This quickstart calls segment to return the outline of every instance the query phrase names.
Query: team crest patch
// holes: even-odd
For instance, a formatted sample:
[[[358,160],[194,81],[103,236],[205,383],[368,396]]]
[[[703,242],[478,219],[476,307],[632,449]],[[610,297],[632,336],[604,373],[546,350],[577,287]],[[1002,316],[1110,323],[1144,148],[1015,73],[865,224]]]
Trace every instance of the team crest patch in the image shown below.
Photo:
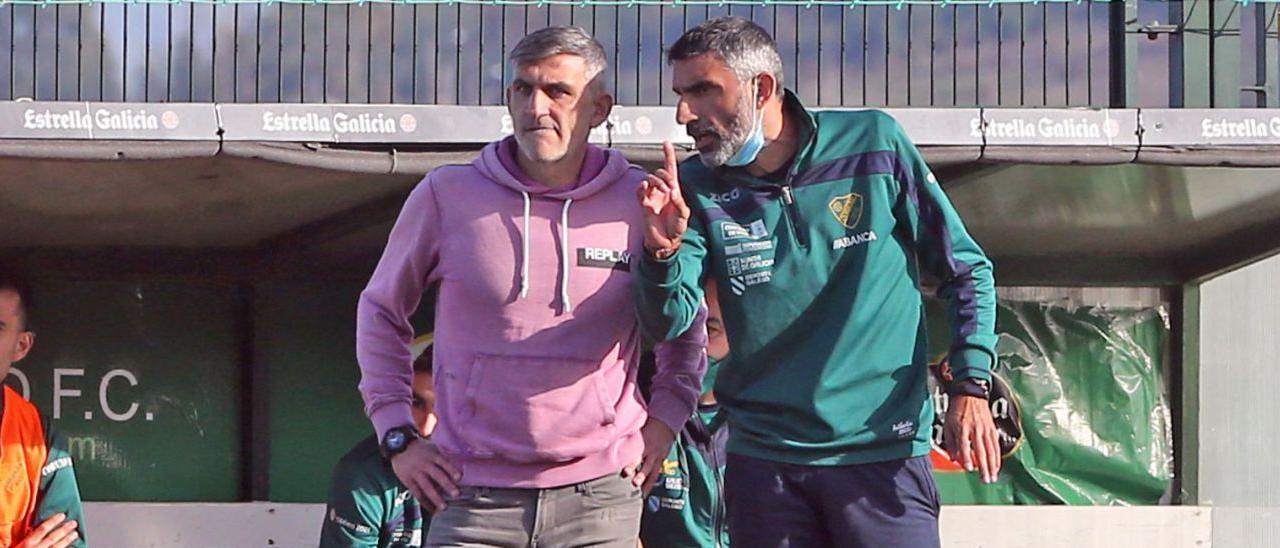
[[[679,461],[673,460],[663,460],[662,467],[662,474],[666,475],[670,475],[678,473],[679,468]]]
[[[861,218],[863,211],[863,199],[861,195],[856,193],[851,193],[844,195],[835,197],[829,203],[829,209],[838,222],[847,228],[851,229],[856,228]]]

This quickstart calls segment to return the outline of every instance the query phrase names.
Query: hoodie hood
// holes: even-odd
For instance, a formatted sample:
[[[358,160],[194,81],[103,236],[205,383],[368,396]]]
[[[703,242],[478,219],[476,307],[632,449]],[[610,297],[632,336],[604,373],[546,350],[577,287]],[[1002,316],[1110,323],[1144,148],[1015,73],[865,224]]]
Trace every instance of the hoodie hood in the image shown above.
[[[530,227],[531,205],[533,197],[562,201],[559,244],[561,252],[560,300],[565,313],[573,311],[569,290],[570,256],[570,208],[574,201],[587,199],[622,179],[631,167],[622,154],[615,150],[605,150],[588,143],[584,160],[577,183],[566,187],[552,187],[531,179],[520,170],[514,155],[518,153],[513,135],[486,146],[472,165],[490,180],[521,194],[523,198],[520,261],[520,299],[527,298],[530,284]]]
[[[517,144],[513,135],[486,145],[473,164],[481,173],[494,182],[518,192],[526,193],[531,196],[559,200],[583,200],[599,192],[623,177],[631,166],[621,152],[602,148],[588,144],[579,179],[576,184],[563,187],[552,187],[533,180],[521,171],[515,160]]]

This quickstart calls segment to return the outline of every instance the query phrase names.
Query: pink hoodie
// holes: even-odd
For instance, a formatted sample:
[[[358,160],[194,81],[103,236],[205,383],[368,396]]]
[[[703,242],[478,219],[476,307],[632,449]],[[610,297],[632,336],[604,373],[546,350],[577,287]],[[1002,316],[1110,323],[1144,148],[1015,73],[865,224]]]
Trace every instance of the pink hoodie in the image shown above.
[[[471,165],[445,166],[432,171],[408,198],[373,276],[360,299],[357,317],[357,355],[363,376],[359,386],[379,439],[390,428],[411,423],[411,317],[427,287],[438,286],[434,351],[437,427],[431,438],[461,468],[463,485],[534,488],[562,486],[616,473],[638,460],[643,446],[638,432],[649,414],[678,433],[694,411],[705,366],[705,327],[700,320],[682,337],[656,346],[658,368],[650,403],[643,402],[635,383],[641,337],[634,310],[630,258],[642,252],[642,217],[634,192],[646,174],[616,151],[591,148],[581,182],[569,188],[551,188],[527,179],[513,161],[502,161],[515,147],[512,139],[489,144]]]

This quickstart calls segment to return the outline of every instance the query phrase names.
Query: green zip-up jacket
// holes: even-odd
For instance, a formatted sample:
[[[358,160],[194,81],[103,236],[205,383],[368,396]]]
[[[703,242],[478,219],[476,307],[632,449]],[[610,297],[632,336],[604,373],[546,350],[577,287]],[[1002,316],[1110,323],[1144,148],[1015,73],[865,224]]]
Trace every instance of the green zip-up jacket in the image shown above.
[[[731,351],[730,366],[720,372],[715,389],[730,424],[729,452],[779,462],[822,465],[858,464],[924,455],[929,451],[933,410],[927,396],[927,342],[920,282],[922,267],[940,280],[939,296],[945,300],[954,335],[950,355],[956,379],[988,379],[994,358],[995,289],[990,261],[968,233],[928,166],[893,117],[875,110],[808,112],[790,92],[784,103],[790,122],[800,121],[801,148],[784,177],[772,181],[753,177],[740,168],[708,169],[694,156],[681,164],[679,178],[693,216],[677,253],[662,261],[646,256],[640,263],[636,282],[639,313],[646,331],[661,341],[687,330],[701,301],[704,276],[715,276]]]
[[[371,436],[358,444],[340,460],[334,471],[322,529],[320,546],[326,548],[348,547],[373,548],[415,548],[423,546],[430,519],[413,496],[396,477],[389,462],[381,454],[376,436]]]
[[[645,548],[721,548],[729,546],[728,526],[723,496],[723,475],[727,430],[717,418],[719,405],[701,406],[695,416],[691,417],[677,437],[668,455],[664,460],[659,476],[646,500],[641,522],[640,537]]]

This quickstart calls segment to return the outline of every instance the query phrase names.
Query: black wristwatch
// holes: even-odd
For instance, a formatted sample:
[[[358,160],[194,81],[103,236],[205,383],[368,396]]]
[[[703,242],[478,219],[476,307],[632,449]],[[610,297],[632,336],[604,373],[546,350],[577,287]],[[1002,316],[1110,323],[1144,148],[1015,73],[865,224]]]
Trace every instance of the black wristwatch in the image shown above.
[[[946,391],[949,396],[966,395],[981,398],[985,400],[990,400],[990,382],[981,379],[969,378],[950,383]]]
[[[383,457],[389,460],[394,456],[404,451],[412,440],[422,437],[415,426],[406,425],[390,429],[385,433],[380,443],[379,448]]]

